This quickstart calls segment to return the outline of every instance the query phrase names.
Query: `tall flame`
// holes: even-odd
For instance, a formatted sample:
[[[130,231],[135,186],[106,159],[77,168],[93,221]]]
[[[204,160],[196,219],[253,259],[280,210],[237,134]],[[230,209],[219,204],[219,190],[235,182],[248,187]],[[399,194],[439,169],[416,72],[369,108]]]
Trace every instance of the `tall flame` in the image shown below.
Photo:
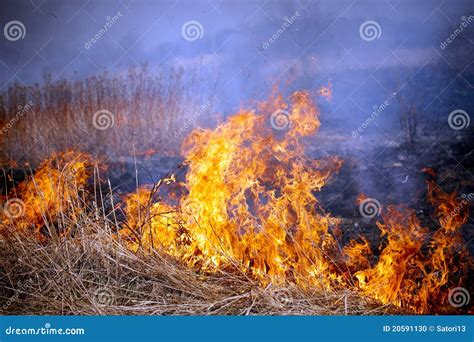
[[[180,249],[183,257],[193,265],[199,264],[207,268],[215,268],[231,263],[263,281],[282,282],[289,278],[299,283],[328,286],[337,277],[334,264],[328,256],[333,255],[336,247],[334,238],[329,230],[330,216],[323,211],[313,193],[321,189],[334,172],[338,171],[342,163],[338,158],[332,158],[324,161],[308,159],[305,155],[302,139],[316,132],[320,124],[317,109],[306,92],[296,92],[291,97],[291,105],[284,103],[281,96],[275,96],[269,101],[259,106],[259,113],[243,110],[215,129],[195,130],[185,141],[183,149],[189,166],[185,186],[188,192],[182,199],[177,213],[171,217],[155,216],[150,222],[152,234],[147,236],[147,241],[151,237],[155,244],[164,245],[174,254]],[[171,242],[177,234],[186,234],[188,247],[184,250]],[[157,213],[163,209],[163,203],[152,208]]]
[[[304,143],[320,126],[318,110],[307,92],[295,92],[286,104],[281,95],[273,95],[269,101],[259,104],[256,111],[242,110],[214,129],[197,129],[190,134],[182,146],[188,168],[185,182],[178,182],[173,175],[161,180],[151,188],[140,188],[124,197],[127,220],[119,232],[132,250],[160,250],[195,268],[208,272],[234,267],[261,284],[291,282],[305,288],[333,289],[340,286],[357,290],[385,304],[393,304],[417,313],[450,312],[449,290],[463,285],[473,265],[459,229],[468,219],[468,202],[459,200],[456,194],[446,194],[431,180],[427,181],[428,199],[435,209],[434,214],[439,221],[437,229],[424,227],[413,210],[404,206],[384,205],[381,221],[376,223],[381,233],[380,244],[376,250],[365,237],[361,236],[340,248],[337,234],[339,219],[332,217],[322,209],[315,195],[342,166],[342,161],[335,157],[324,160],[312,160],[306,156]],[[13,218],[0,211],[0,227],[13,226],[21,231],[32,232],[43,242],[49,234],[63,234],[80,224],[82,215],[90,215],[91,207],[86,205],[92,196],[86,188],[91,171],[92,157],[84,153],[70,151],[53,156],[38,167],[34,175],[28,178],[9,194],[23,203],[24,213]],[[434,170],[426,169],[427,173],[434,179]],[[166,191],[160,193],[161,185],[169,185]],[[365,201],[362,194],[357,200]]]
[[[160,200],[153,204],[148,223],[141,225],[141,244],[161,248],[195,266],[210,270],[234,264],[261,282],[294,282],[304,287],[320,287],[330,289],[337,285],[354,286],[367,295],[384,303],[389,303],[421,313],[446,310],[449,288],[463,283],[470,259],[465,249],[459,228],[467,220],[467,211],[463,210],[462,215],[449,215],[457,205],[455,194],[447,194],[436,188],[433,181],[428,182],[429,201],[436,207],[441,227],[433,234],[421,224],[414,211],[406,207],[389,205],[382,213],[382,222],[376,222],[384,239],[375,255],[365,237],[358,237],[362,242],[350,241],[342,251],[338,249],[337,240],[330,227],[336,220],[323,211],[314,195],[341,166],[342,162],[336,158],[323,161],[314,161],[305,157],[303,139],[316,132],[319,126],[318,111],[305,91],[292,94],[290,106],[284,103],[281,96],[275,96],[269,101],[260,105],[258,113],[243,110],[215,129],[194,130],[185,142],[183,149],[189,168],[184,185],[186,192],[176,209]],[[134,202],[143,204],[134,195]]]

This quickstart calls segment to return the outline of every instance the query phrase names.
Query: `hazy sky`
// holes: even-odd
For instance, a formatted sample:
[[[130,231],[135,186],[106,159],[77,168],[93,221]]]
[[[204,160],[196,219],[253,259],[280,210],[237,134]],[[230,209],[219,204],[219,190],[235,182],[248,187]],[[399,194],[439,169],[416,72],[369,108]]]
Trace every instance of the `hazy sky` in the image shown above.
[[[51,73],[54,79],[69,77],[80,78],[106,70],[121,71],[132,65],[147,63],[153,68],[159,65],[192,67],[201,65],[211,80],[219,76],[222,97],[226,97],[234,105],[251,96],[257,97],[272,84],[283,78],[293,80],[292,86],[313,89],[328,82],[328,73],[348,71],[341,83],[357,85],[361,80],[352,79],[351,71],[364,70],[373,71],[396,66],[409,66],[420,68],[449,57],[449,51],[469,43],[466,33],[444,50],[439,45],[461,24],[462,18],[474,14],[472,0],[368,0],[364,1],[342,0],[311,1],[301,0],[292,1],[182,0],[177,1],[113,0],[94,1],[86,0],[2,0],[0,16],[4,34],[0,40],[0,84],[4,90],[12,82],[29,84],[41,80],[44,73]],[[22,38],[14,41],[6,39],[5,26],[12,21],[19,21],[25,27],[20,29]],[[187,24],[192,26],[190,31],[183,30]],[[378,87],[376,79],[371,87]],[[363,32],[364,23],[369,27]],[[467,29],[474,30],[474,23]],[[100,38],[91,43],[93,37]],[[373,92],[369,86],[365,91]],[[384,95],[375,101],[382,101]]]
[[[474,69],[474,17],[449,44],[444,43],[474,12],[474,0],[333,0],[317,1],[297,0],[291,1],[243,0],[180,0],[176,1],[150,0],[1,0],[0,17],[4,35],[0,39],[0,85],[4,91],[13,83],[28,84],[41,81],[44,74],[49,72],[54,80],[65,78],[81,79],[104,71],[123,72],[133,65],[148,63],[151,71],[158,67],[200,68],[204,85],[217,83],[218,99],[214,100],[214,94],[197,94],[199,100],[213,97],[213,109],[228,115],[252,99],[263,99],[274,84],[287,82],[290,89],[316,89],[331,82],[333,86],[333,98],[330,103],[320,98],[322,129],[351,135],[396,89],[386,83],[392,76],[425,77],[415,83],[420,88],[419,93],[408,86],[402,91],[421,99],[429,90],[428,105],[417,108],[419,127],[431,121],[429,132],[434,132],[440,121],[447,128],[448,113],[458,108],[468,111],[473,109]],[[400,133],[400,112],[393,97],[387,108],[360,135],[376,133],[376,142],[387,132]],[[362,174],[359,181],[372,188],[371,178]],[[366,149],[377,148],[378,144],[366,144]]]
[[[110,0],[98,1],[76,0],[67,1],[53,0],[2,0],[1,17],[2,26],[13,20],[20,20],[26,28],[25,38],[15,41],[1,40],[2,82],[17,78],[26,82],[39,79],[44,72],[50,72],[56,77],[67,76],[77,72],[81,75],[97,72],[105,68],[118,68],[146,61],[152,65],[181,63],[187,65],[194,63],[202,56],[208,63],[257,73],[246,65],[264,65],[257,72],[271,77],[285,63],[295,62],[301,64],[313,60],[314,71],[330,69],[369,67],[380,64],[409,63],[421,63],[431,56],[432,48],[438,48],[446,28],[459,26],[462,16],[473,14],[474,4],[470,1],[417,0],[403,1],[386,0],[358,1],[345,0],[327,1],[255,1],[182,0],[178,1]],[[380,38],[366,42],[358,36],[361,23],[371,20],[380,24]],[[192,41],[185,40],[182,35],[182,25],[189,21],[196,21],[202,25],[202,38]],[[89,50],[84,45],[103,29],[109,17],[114,17],[119,11],[121,15]],[[289,20],[297,11],[299,15],[265,50],[261,46],[284,25],[286,16]],[[400,57],[399,61],[389,57],[390,49]]]

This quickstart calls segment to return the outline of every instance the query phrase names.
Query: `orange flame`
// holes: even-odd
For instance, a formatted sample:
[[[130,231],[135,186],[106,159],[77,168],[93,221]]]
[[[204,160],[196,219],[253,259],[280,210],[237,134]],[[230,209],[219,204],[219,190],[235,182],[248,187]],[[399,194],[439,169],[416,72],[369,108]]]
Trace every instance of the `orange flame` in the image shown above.
[[[333,82],[329,81],[327,86],[324,86],[319,89],[317,93],[319,95],[325,98],[329,101],[331,101],[333,92],[332,91],[332,83]]]
[[[372,267],[369,259],[372,255],[367,243],[353,243],[344,249],[350,264],[361,268],[355,273],[360,289],[369,296],[377,299],[384,303],[391,303],[401,307],[408,308],[418,313],[428,313],[449,311],[448,297],[449,289],[458,286],[464,282],[463,277],[472,265],[472,260],[465,248],[465,243],[459,229],[467,220],[467,209],[462,210],[462,214],[456,214],[455,208],[460,206],[455,193],[447,194],[437,187],[434,181],[428,181],[428,198],[434,207],[440,223],[440,228],[433,233],[428,229],[422,226],[414,211],[402,206],[388,206],[386,211],[382,213],[383,223],[376,222],[387,241],[381,252],[376,264]],[[430,175],[435,175],[431,169]]]
[[[5,217],[4,213],[0,213],[0,222],[6,222],[11,221],[19,230],[27,230],[32,227],[36,227],[36,233],[41,240],[44,235],[39,231],[43,228],[52,228],[48,231],[54,234],[56,228],[47,225],[64,223],[64,227],[70,226],[67,222],[75,222],[74,220],[84,209],[83,201],[81,201],[80,194],[84,191],[84,187],[90,174],[91,156],[81,152],[68,151],[54,156],[42,162],[38,167],[34,175],[25,179],[9,196],[18,199],[22,202],[22,212],[16,217],[12,218]]]
[[[334,254],[335,240],[329,230],[330,217],[321,208],[313,193],[321,189],[334,172],[338,171],[343,162],[336,158],[323,161],[314,161],[305,157],[302,139],[316,132],[319,126],[317,107],[311,102],[308,92],[297,92],[291,96],[291,105],[285,104],[280,96],[273,97],[270,101],[260,104],[258,114],[251,111],[242,111],[214,130],[194,130],[185,142],[183,147],[189,168],[186,178],[187,195],[182,198],[177,214],[166,217],[151,218],[149,231],[153,233],[143,237],[167,248],[173,254],[180,250],[181,256],[192,265],[198,264],[208,269],[212,269],[232,263],[264,282],[268,281],[281,282],[287,279],[292,279],[299,283],[329,286],[330,281],[336,278],[335,265],[327,256]],[[187,246],[184,250],[171,242],[177,235],[186,234]],[[153,207],[156,213],[163,208]],[[284,118],[276,118],[280,114]]]
[[[316,133],[320,125],[319,112],[307,92],[295,92],[286,104],[281,95],[273,95],[269,101],[259,104],[256,111],[242,110],[214,129],[196,129],[187,137],[182,148],[188,168],[185,183],[178,182],[173,175],[150,188],[141,188],[125,197],[127,221],[119,233],[132,250],[160,250],[195,268],[211,272],[233,265],[262,284],[292,282],[306,288],[333,289],[342,285],[359,291],[385,304],[393,304],[418,313],[449,312],[454,310],[448,303],[449,290],[464,284],[472,263],[459,228],[468,221],[468,201],[460,201],[455,193],[446,194],[432,180],[428,180],[428,201],[434,206],[439,225],[437,230],[424,227],[411,208],[389,205],[383,207],[379,227],[382,239],[376,250],[363,235],[351,241],[343,248],[339,248],[340,221],[324,211],[315,195],[342,166],[342,161],[334,157],[324,160],[311,160],[305,154],[304,139]],[[69,151],[52,157],[41,164],[33,176],[27,178],[8,197],[14,197],[23,202],[24,214],[13,218],[0,211],[0,227],[9,224],[27,233],[32,226],[39,239],[44,240],[47,234],[66,234],[87,213],[86,184],[91,173],[92,157],[84,153]],[[171,193],[164,198],[159,190],[162,185],[168,186]],[[362,202],[368,198],[361,194],[356,201]],[[425,169],[431,177],[436,177],[433,170]]]
[[[350,241],[341,253],[337,245],[338,220],[325,213],[314,195],[343,164],[338,158],[315,162],[305,157],[303,139],[316,132],[319,126],[318,111],[305,91],[292,94],[290,105],[284,103],[281,96],[275,96],[267,102],[260,104],[258,113],[243,110],[213,130],[203,129],[192,131],[183,146],[189,168],[184,186],[187,191],[176,208],[161,201],[151,201],[150,216],[140,223],[133,222],[137,206],[150,205],[151,192],[141,190],[127,201],[131,227],[139,237],[131,241],[135,249],[140,243],[147,248],[161,249],[193,266],[212,271],[233,264],[262,283],[295,282],[301,286],[331,289],[338,285],[355,286],[368,296],[385,303],[407,308],[417,313],[442,312],[448,308],[447,298],[450,287],[461,285],[468,266],[470,260],[463,244],[459,228],[467,219],[467,210],[458,216],[449,215],[457,207],[455,194],[447,194],[436,188],[434,182],[428,182],[430,202],[437,207],[436,212],[442,224],[440,229],[432,235],[421,223],[412,210],[402,206],[387,206],[382,213],[382,222],[376,222],[385,241],[381,245],[379,255],[374,254],[367,239],[359,237],[362,242]],[[367,196],[360,194],[358,202],[365,200]]]

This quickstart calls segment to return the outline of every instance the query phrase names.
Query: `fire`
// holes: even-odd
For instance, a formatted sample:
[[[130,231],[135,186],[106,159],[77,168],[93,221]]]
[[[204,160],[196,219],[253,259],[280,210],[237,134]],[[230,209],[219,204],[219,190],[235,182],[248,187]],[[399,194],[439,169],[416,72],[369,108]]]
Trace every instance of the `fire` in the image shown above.
[[[87,154],[72,151],[68,151],[51,157],[40,164],[34,174],[19,184],[18,188],[13,190],[9,197],[21,203],[22,211],[17,217],[8,217],[0,211],[0,222],[10,222],[18,229],[26,231],[32,228],[40,239],[44,239],[44,227],[50,235],[55,234],[57,229],[52,225],[62,226],[62,233],[66,233],[71,227],[70,222],[76,222],[78,216],[84,211],[84,203],[81,199],[80,195],[90,175],[90,166],[93,158]]]
[[[162,250],[171,255],[181,257],[185,254],[181,247],[185,235],[183,229],[179,223],[176,209],[169,205],[160,201],[153,202],[153,190],[149,189],[141,188],[134,193],[128,194],[125,199],[127,206],[125,210],[128,219],[126,226],[119,232],[122,238],[126,240],[131,249],[136,251],[139,247],[138,240],[144,250]]]
[[[313,193],[321,189],[333,174],[339,170],[342,163],[338,158],[314,161],[305,157],[302,139],[315,133],[320,125],[318,118],[319,113],[306,91],[292,94],[291,104],[284,103],[281,96],[275,96],[269,101],[260,105],[257,113],[243,110],[213,130],[194,130],[184,143],[183,151],[186,155],[188,167],[185,186],[187,194],[183,197],[175,211],[161,203],[153,205],[154,214],[142,240],[163,246],[174,255],[179,254],[192,265],[199,265],[207,269],[216,269],[230,264],[237,265],[244,271],[265,282],[282,282],[289,279],[305,285],[329,286],[332,281],[338,278],[335,263],[327,256],[334,255],[336,242],[329,229],[330,216],[324,212]],[[158,215],[161,209],[169,213],[165,215]],[[138,201],[133,197],[131,207]]]
[[[333,100],[332,99],[332,83],[333,82],[329,81],[327,86],[324,86],[319,89],[317,93],[319,95],[325,98],[329,101]]]
[[[260,105],[257,112],[242,110],[215,129],[200,129],[192,132],[183,145],[188,167],[186,181],[181,185],[185,193],[176,205],[167,204],[166,199],[155,196],[156,191],[141,189],[127,200],[130,232],[125,233],[135,250],[140,244],[146,248],[160,249],[202,270],[212,271],[233,265],[263,284],[293,282],[303,287],[331,289],[341,285],[358,289],[372,298],[420,313],[445,311],[449,289],[463,283],[470,259],[464,247],[459,228],[467,219],[467,208],[458,216],[448,215],[456,206],[456,195],[443,193],[432,181],[428,183],[429,200],[435,207],[442,226],[433,234],[423,226],[411,208],[390,205],[383,208],[382,219],[377,224],[385,241],[379,247],[380,252],[374,253],[367,239],[361,237],[348,243],[342,250],[338,249],[337,232],[337,219],[324,212],[314,194],[321,189],[343,163],[336,157],[323,161],[307,159],[304,150],[304,138],[314,134],[319,126],[318,111],[307,92],[297,92],[292,95],[290,104],[285,104],[281,96],[273,96],[271,100]],[[137,222],[136,217],[144,207],[150,208],[148,216]],[[365,201],[365,195],[360,195],[358,201]]]
[[[355,272],[355,276],[358,280],[358,285],[363,292],[385,304],[389,303],[408,308],[418,313],[430,313],[447,307],[449,289],[461,285],[465,279],[461,278],[467,274],[472,261],[465,248],[465,243],[459,229],[467,220],[467,207],[460,214],[454,215],[454,208],[459,206],[456,193],[448,194],[437,187],[434,181],[430,180],[427,184],[429,201],[434,206],[440,225],[439,229],[432,234],[428,228],[422,226],[414,211],[403,206],[389,206],[382,214],[383,222],[377,222],[381,235],[387,239],[385,246],[381,248],[381,252],[375,265],[371,267],[369,259],[373,257],[367,242],[361,243],[353,243],[344,250],[349,258],[349,263],[362,268]]]
[[[342,287],[358,291],[385,304],[393,304],[418,313],[449,312],[448,297],[450,289],[464,285],[472,263],[459,229],[468,219],[468,203],[460,202],[456,194],[445,194],[432,180],[428,180],[428,200],[434,207],[439,226],[436,230],[423,226],[413,210],[403,206],[380,206],[381,218],[377,223],[381,233],[380,246],[373,246],[363,235],[340,247],[338,219],[325,212],[315,195],[342,166],[342,161],[335,157],[324,160],[311,160],[305,154],[305,139],[316,133],[320,125],[319,112],[308,92],[295,92],[286,104],[281,95],[274,95],[255,110],[242,110],[214,129],[196,129],[187,138],[182,147],[187,169],[185,182],[178,181],[173,174],[150,187],[142,187],[124,197],[126,220],[117,234],[134,251],[161,251],[202,272],[212,272],[233,267],[262,285],[295,283],[301,287],[331,290]],[[96,215],[97,207],[86,205],[95,196],[86,190],[94,158],[85,153],[70,151],[48,158],[4,200],[13,199],[20,204],[21,215],[8,216],[0,210],[0,227],[13,226],[22,232],[32,232],[43,242],[49,236],[75,236],[68,233],[80,225],[81,217]],[[365,195],[359,195],[358,202],[369,200]],[[434,170],[426,169],[427,173],[434,179]]]
[[[360,242],[350,241],[341,252],[338,248],[337,237],[329,226],[338,220],[324,212],[314,195],[341,166],[342,162],[336,158],[314,161],[305,157],[303,140],[316,132],[319,126],[318,111],[306,92],[296,92],[291,98],[291,104],[284,103],[281,96],[275,96],[269,101],[260,105],[257,112],[243,110],[213,130],[203,129],[193,131],[182,146],[189,169],[183,186],[186,192],[177,206],[170,206],[161,198],[153,204],[150,216],[143,224],[130,224],[135,227],[140,226],[140,243],[147,247],[160,248],[194,266],[211,271],[233,264],[262,283],[294,282],[304,287],[319,287],[329,289],[339,285],[357,288],[368,296],[386,304],[390,303],[422,314],[445,309],[449,289],[462,283],[468,267],[470,260],[465,250],[459,228],[467,220],[467,210],[456,216],[448,215],[456,206],[456,195],[443,193],[432,181],[428,183],[430,202],[437,207],[436,211],[441,223],[439,230],[433,234],[423,226],[413,210],[402,206],[386,206],[377,225],[386,241],[379,246],[380,253],[374,254],[368,241],[363,237],[359,237]],[[138,203],[149,203],[150,194],[140,193],[131,197],[130,211]],[[358,202],[367,198],[363,195],[359,195]],[[130,212],[132,218],[138,214]]]

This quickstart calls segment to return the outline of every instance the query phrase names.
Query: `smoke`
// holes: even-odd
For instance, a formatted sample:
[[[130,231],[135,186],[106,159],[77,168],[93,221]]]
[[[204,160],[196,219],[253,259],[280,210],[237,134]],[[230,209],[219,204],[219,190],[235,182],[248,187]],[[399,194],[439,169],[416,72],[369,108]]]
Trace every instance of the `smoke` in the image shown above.
[[[200,68],[204,76],[203,85],[203,94],[195,95],[204,101],[213,98],[214,111],[227,114],[267,97],[272,86],[278,83],[286,94],[298,89],[310,89],[315,95],[319,88],[331,82],[334,94],[331,101],[315,96],[321,109],[321,133],[339,133],[353,138],[336,146],[328,147],[326,153],[355,155],[360,160],[357,178],[367,179],[364,168],[371,168],[376,179],[382,179],[381,184],[360,184],[362,189],[383,188],[384,181],[400,186],[412,183],[413,177],[405,172],[394,173],[384,180],[372,166],[379,150],[389,144],[386,137],[404,135],[401,125],[402,102],[417,109],[418,129],[433,134],[440,127],[450,130],[443,123],[451,111],[471,102],[466,95],[474,83],[473,72],[467,67],[472,63],[474,26],[462,25],[470,16],[471,0],[444,2],[426,0],[418,1],[289,1],[284,2],[238,1],[232,2],[192,1],[131,1],[83,2],[8,0],[2,5],[1,20],[2,27],[14,20],[24,24],[26,32],[23,38],[17,40],[1,39],[0,80],[4,91],[15,82],[22,84],[41,83],[46,72],[54,79],[69,78],[82,79],[106,70],[125,73],[129,66],[147,62],[152,72],[159,67]],[[408,162],[403,155],[397,155],[400,164]]]

